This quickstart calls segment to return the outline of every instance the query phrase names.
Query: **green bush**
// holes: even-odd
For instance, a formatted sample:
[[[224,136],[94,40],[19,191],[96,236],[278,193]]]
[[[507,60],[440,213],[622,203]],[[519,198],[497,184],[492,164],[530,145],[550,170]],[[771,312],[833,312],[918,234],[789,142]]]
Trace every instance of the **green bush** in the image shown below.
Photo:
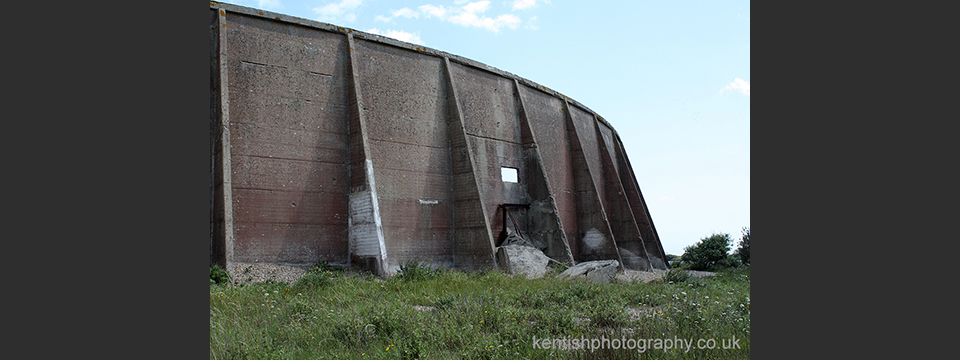
[[[668,282],[677,283],[683,282],[689,279],[690,276],[684,270],[674,268],[669,271],[665,276],[664,280]]]
[[[665,259],[670,267],[672,268],[676,268],[681,266],[681,260],[679,255],[670,254],[666,254]]]
[[[556,275],[558,275],[562,273],[569,268],[569,264],[566,262],[562,262],[551,259],[548,263],[548,267],[550,271],[551,271]]]
[[[413,261],[406,264],[401,264],[397,277],[398,278],[405,281],[422,281],[435,278],[442,274],[442,269],[433,269],[428,264],[424,264],[418,261]]]
[[[682,262],[689,265],[689,268],[693,270],[709,270],[723,265],[729,251],[732,240],[729,234],[714,234],[709,237],[703,238],[694,245],[688,246],[684,249],[684,253],[681,257]]]
[[[332,283],[332,276],[336,276],[332,272],[314,271],[310,271],[299,279],[293,286],[299,290],[315,290],[324,288]]]
[[[210,284],[225,284],[230,282],[230,276],[228,272],[217,264],[215,264],[210,267]]]
[[[718,262],[717,267],[724,268],[735,268],[741,266],[741,261],[738,255],[730,254],[722,260]]]
[[[740,260],[744,264],[750,264],[750,244],[749,240],[750,230],[747,226],[742,229],[742,235],[741,240],[737,249],[735,253],[737,254]]]

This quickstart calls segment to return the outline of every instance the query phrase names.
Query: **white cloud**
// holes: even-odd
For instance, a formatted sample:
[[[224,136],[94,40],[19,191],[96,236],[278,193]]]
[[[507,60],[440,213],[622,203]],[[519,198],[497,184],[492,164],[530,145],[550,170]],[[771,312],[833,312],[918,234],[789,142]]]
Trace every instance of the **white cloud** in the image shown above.
[[[376,15],[375,20],[377,21],[390,22],[393,18],[397,17],[414,18],[419,18],[420,14],[416,11],[406,7],[401,9],[392,11],[391,16]]]
[[[721,95],[724,91],[731,90],[740,90],[742,94],[747,95],[745,96],[750,96],[750,83],[740,78],[735,78],[735,80],[720,91]]]
[[[484,28],[497,33],[503,25],[515,30],[522,20],[511,14],[502,14],[495,18],[483,17],[478,14],[486,11],[489,7],[490,1],[479,1],[470,3],[463,7],[459,13],[449,18],[448,21],[457,24],[468,27],[474,26]]]
[[[521,22],[519,18],[511,14],[503,14],[493,18],[479,15],[489,9],[490,1],[482,1],[472,2],[460,7],[445,8],[442,6],[424,5],[419,8],[430,16],[436,17],[442,20],[467,27],[480,27],[497,33],[505,26],[515,30]]]
[[[485,0],[469,3],[462,7],[463,11],[470,13],[485,12],[489,7],[490,1]]]
[[[374,19],[378,21],[389,22],[395,17],[418,18],[422,15],[427,18],[433,18],[467,27],[480,27],[498,33],[504,27],[515,29],[523,22],[520,18],[511,14],[502,14],[494,18],[482,16],[490,7],[490,1],[469,2],[462,6],[454,6],[446,7],[442,5],[437,6],[429,4],[421,5],[415,10],[408,8],[392,11],[391,16],[378,15]],[[467,1],[459,1],[455,4],[462,4]]]
[[[356,18],[354,10],[362,4],[364,0],[342,0],[338,3],[329,3],[325,5],[314,8],[313,11],[318,14],[320,20],[333,21],[338,21],[342,20],[348,22],[353,22]]]
[[[270,10],[281,9],[284,7],[280,4],[280,0],[257,0],[257,8],[261,9]]]
[[[422,45],[426,45],[419,36],[419,35],[403,31],[397,30],[387,30],[383,32],[376,28],[373,28],[365,31],[367,32],[384,36],[407,42]]]
[[[549,0],[513,0],[512,10],[521,10],[529,8],[536,6],[538,1],[543,3],[552,4]]]
[[[392,15],[395,17],[399,16],[407,18],[418,18],[419,14],[415,11],[405,7],[399,10],[394,11]]]
[[[515,0],[513,4],[513,10],[517,10],[524,9],[534,6],[536,4],[536,0]]]
[[[436,6],[427,4],[429,5],[422,5],[417,8],[421,10],[420,11],[424,12],[426,17],[435,17],[443,19],[447,12],[447,10],[442,6]]]

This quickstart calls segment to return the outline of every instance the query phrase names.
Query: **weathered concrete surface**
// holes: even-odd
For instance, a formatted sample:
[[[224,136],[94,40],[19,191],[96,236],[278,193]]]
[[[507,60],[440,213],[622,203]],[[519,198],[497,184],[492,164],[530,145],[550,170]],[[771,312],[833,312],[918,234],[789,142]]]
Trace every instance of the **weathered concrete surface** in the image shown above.
[[[620,263],[615,260],[594,260],[580,263],[567,269],[558,276],[559,279],[575,280],[584,279],[601,283],[610,283],[615,277],[620,267]]]
[[[637,281],[647,283],[652,281],[665,280],[668,270],[655,269],[648,271],[640,271],[628,269],[623,269],[623,271],[618,273],[615,278],[617,282],[626,283]],[[713,272],[689,270],[679,270],[694,278],[699,278],[717,275]]]
[[[544,276],[548,270],[548,265],[550,258],[545,255],[539,250],[533,247],[520,245],[505,245],[497,248],[497,260],[501,267],[510,274],[517,275],[523,275],[530,279],[540,278]]]
[[[495,254],[508,229],[552,259],[569,263],[611,259],[630,269],[668,269],[660,243],[617,132],[588,107],[531,81],[456,55],[346,28],[240,6],[210,2],[211,98],[211,261],[222,264],[239,263],[308,264],[320,261],[366,268],[386,277],[410,261],[429,261],[447,268],[475,269],[501,267]],[[504,168],[515,170],[518,179],[505,180],[501,175]]]
[[[668,271],[656,269],[649,271],[642,271],[627,269],[623,269],[623,271],[618,273],[615,277],[615,280],[621,283],[630,283],[634,281],[645,283],[664,279],[667,272]]]

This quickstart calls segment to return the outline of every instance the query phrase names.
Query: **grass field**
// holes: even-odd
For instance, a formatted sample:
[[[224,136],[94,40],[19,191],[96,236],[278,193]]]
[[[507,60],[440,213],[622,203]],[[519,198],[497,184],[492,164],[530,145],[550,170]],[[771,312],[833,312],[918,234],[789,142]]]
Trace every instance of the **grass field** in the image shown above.
[[[563,281],[550,276],[533,280],[512,277],[497,271],[478,272],[440,271],[408,266],[406,274],[382,281],[370,275],[342,273],[328,269],[311,272],[295,284],[275,283],[236,286],[210,285],[210,359],[548,359],[747,359],[750,355],[750,267],[722,270],[716,276],[671,282],[597,284],[583,281]]]

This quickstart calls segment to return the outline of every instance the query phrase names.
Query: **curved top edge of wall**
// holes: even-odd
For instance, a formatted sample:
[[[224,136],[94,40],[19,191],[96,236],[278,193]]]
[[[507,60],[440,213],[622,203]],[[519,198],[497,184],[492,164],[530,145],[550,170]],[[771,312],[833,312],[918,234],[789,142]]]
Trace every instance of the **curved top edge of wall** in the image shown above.
[[[601,116],[586,106],[575,100],[554,90],[522,77],[470,59],[435,49],[387,37],[331,24],[258,9],[232,4],[210,1],[210,8],[235,13],[305,26],[331,32],[340,33],[345,35],[349,34],[356,38],[380,43],[442,58],[447,58],[451,61],[483,70],[512,80],[516,80],[521,84],[531,87],[550,95],[566,101],[572,106],[576,106],[593,115],[600,122],[612,130],[615,137],[619,140],[619,135],[614,127]]]

